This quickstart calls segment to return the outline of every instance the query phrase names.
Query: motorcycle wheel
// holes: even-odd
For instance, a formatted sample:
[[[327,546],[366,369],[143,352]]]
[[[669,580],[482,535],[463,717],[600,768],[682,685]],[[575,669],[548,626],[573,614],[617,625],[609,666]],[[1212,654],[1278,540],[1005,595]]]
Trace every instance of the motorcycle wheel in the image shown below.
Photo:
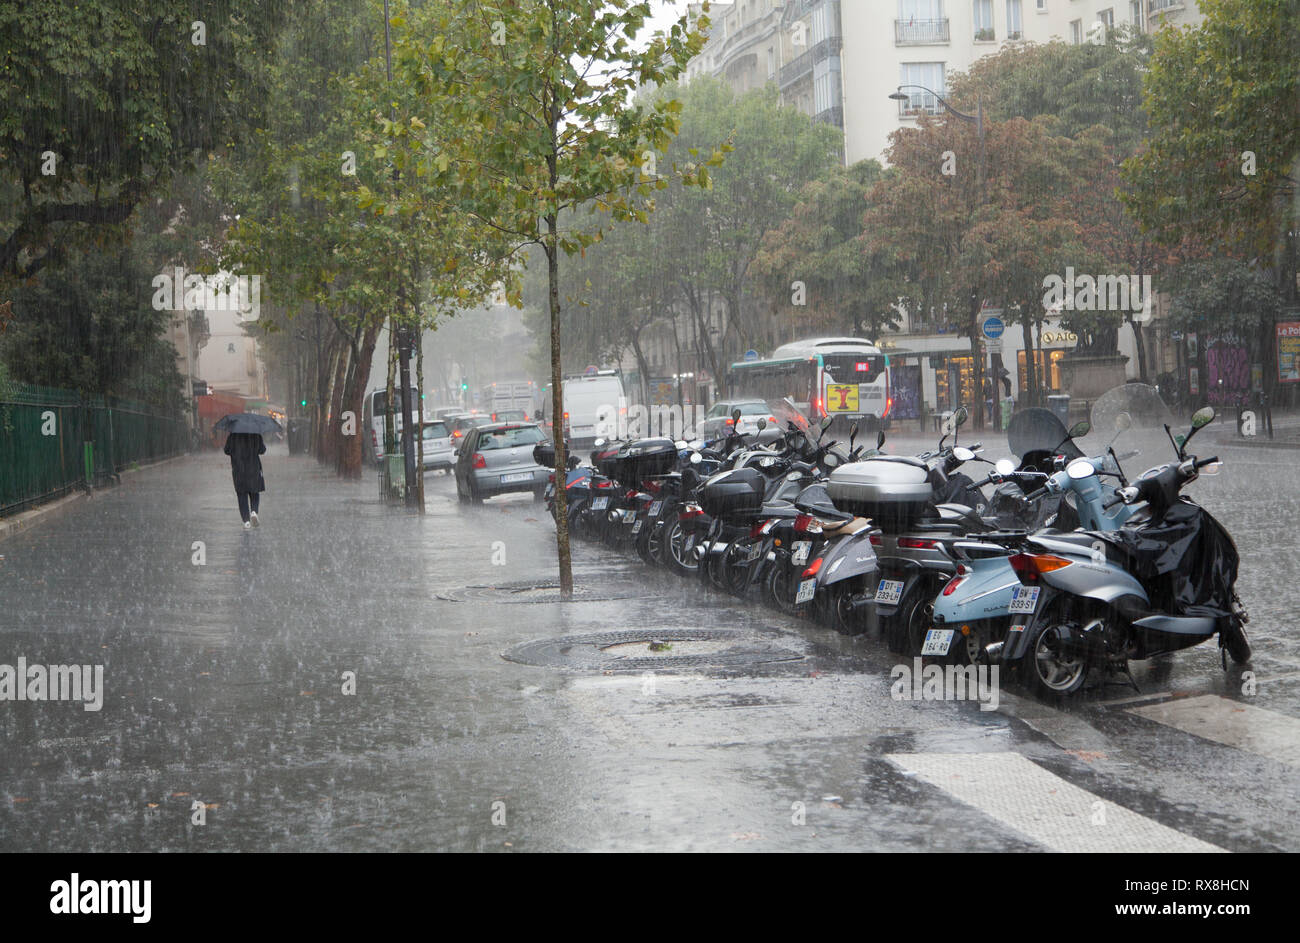
[[[1224,646],[1233,662],[1237,664],[1244,664],[1250,661],[1252,654],[1252,650],[1243,626],[1234,619],[1228,629],[1222,633]]]
[[[859,619],[849,607],[856,590],[855,587],[858,579],[846,579],[827,588],[823,606],[824,620],[839,634],[853,636],[861,634],[866,630]]]
[[[705,567],[705,572],[708,583],[712,588],[724,592],[728,592],[725,574],[725,559],[727,551],[708,555],[708,561]]]
[[[694,543],[688,544],[688,536],[680,520],[675,520],[665,525],[667,531],[661,542],[661,558],[669,569],[681,576],[693,575],[698,570],[698,560],[694,557]]]
[[[1024,683],[1036,694],[1052,699],[1064,699],[1076,693],[1084,686],[1089,670],[1087,659],[1081,654],[1067,654],[1061,650],[1061,624],[1064,620],[1062,610],[1058,608],[1032,628],[1027,643],[1027,650],[1021,661],[1020,670]]]
[[[748,549],[748,544],[741,546],[739,542],[732,542],[722,556],[720,567],[722,579],[722,589],[733,596],[740,597],[744,595],[748,586],[750,571],[748,567],[740,565],[739,561],[741,557]]]
[[[636,553],[647,565],[655,565],[657,562],[651,549],[651,540],[654,529],[654,521],[643,518],[640,531],[634,536]]]
[[[789,562],[788,557],[778,554],[777,560],[770,566],[763,584],[765,599],[770,606],[783,614],[792,615],[797,612],[796,598],[798,587],[798,575]]]

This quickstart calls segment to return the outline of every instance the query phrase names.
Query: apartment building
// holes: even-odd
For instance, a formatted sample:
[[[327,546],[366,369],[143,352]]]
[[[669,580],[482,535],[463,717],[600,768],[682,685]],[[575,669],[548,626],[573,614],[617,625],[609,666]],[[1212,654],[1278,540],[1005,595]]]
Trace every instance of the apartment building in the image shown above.
[[[1103,42],[1109,30],[1126,25],[1150,32],[1167,25],[1196,25],[1204,18],[1195,0],[740,0],[710,4],[710,39],[688,68],[687,79],[703,74],[719,76],[741,93],[774,81],[784,100],[812,117],[845,130],[845,164],[882,156],[895,129],[913,124],[919,114],[941,109],[934,95],[945,96],[949,73],[967,70],[976,60],[1017,41]],[[913,86],[905,103],[887,98],[900,86]]]

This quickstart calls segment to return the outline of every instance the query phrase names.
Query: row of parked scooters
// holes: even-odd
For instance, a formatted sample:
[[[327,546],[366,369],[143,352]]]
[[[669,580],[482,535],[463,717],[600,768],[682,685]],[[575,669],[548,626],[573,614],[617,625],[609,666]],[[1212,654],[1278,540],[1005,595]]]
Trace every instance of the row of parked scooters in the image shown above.
[[[1247,616],[1234,590],[1239,558],[1230,536],[1214,518],[1180,492],[1218,462],[1187,453],[1191,438],[1216,415],[1210,406],[1195,413],[1188,433],[1176,437],[1164,425],[1175,459],[1128,480],[1114,445],[1133,422],[1127,411],[1115,416],[1115,436],[1100,455],[1085,456],[1073,441],[1090,433],[1088,421],[1067,429],[1054,412],[1030,408],[1014,415],[1007,437],[1019,460],[988,461],[978,445],[956,444],[968,412],[956,409],[935,449],[913,456],[885,454],[883,432],[869,450],[850,432],[847,447],[826,439],[831,420],[811,427],[788,402],[793,418],[775,439],[761,419],[759,437],[730,434],[712,442],[646,438],[628,442],[598,442],[587,466],[571,456],[566,486],[566,514],[572,536],[636,552],[645,561],[736,596],[758,594],[777,611],[808,614],[844,634],[879,632],[893,652],[948,663],[997,663],[1013,670],[1028,688],[1057,699],[1078,692],[1092,675],[1133,681],[1128,662],[1186,648],[1214,638],[1236,663],[1248,661]],[[539,463],[554,465],[553,445],[544,442],[534,453]],[[962,470],[984,466],[978,482]],[[547,504],[555,514],[553,482]]]

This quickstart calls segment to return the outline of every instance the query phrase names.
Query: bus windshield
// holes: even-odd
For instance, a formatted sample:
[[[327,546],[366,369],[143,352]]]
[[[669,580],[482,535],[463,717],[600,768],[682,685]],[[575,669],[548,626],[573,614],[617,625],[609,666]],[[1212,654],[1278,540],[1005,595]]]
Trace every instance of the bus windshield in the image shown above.
[[[823,366],[828,382],[841,383],[874,383],[880,376],[885,364],[885,356],[877,354],[839,353],[822,354]]]

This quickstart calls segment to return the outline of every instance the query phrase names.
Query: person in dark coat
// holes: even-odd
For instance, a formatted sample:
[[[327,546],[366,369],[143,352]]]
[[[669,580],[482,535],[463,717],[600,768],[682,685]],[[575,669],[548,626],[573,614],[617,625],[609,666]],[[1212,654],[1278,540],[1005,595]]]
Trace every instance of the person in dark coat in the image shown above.
[[[223,452],[231,458],[232,476],[244,529],[258,526],[259,495],[265,488],[260,455],[267,451],[261,435],[245,433],[232,433],[227,438]]]

